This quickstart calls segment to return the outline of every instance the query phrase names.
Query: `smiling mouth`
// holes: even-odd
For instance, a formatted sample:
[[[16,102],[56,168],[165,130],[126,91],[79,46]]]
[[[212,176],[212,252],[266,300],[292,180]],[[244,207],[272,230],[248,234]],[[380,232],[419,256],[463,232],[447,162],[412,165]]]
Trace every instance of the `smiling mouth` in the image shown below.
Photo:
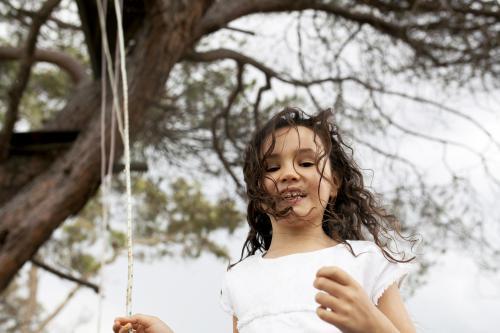
[[[295,204],[301,201],[306,195],[305,193],[297,192],[289,192],[282,196],[283,199],[282,200],[292,204]]]

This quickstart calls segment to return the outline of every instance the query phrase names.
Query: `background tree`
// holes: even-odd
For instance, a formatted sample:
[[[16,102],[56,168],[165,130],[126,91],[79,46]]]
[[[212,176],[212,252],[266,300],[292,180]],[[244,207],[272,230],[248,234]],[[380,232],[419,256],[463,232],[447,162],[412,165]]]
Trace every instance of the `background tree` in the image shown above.
[[[192,169],[211,176],[228,175],[233,182],[235,192],[244,195],[240,173],[242,149],[251,132],[281,106],[292,103],[312,108],[334,107],[336,120],[354,144],[385,168],[384,183],[377,189],[401,217],[405,232],[422,232],[425,246],[439,252],[454,244],[464,245],[485,269],[497,269],[499,249],[484,230],[485,225],[497,218],[496,213],[484,214],[474,183],[460,170],[453,169],[446,163],[449,152],[464,151],[479,165],[493,190],[498,191],[500,182],[492,171],[490,156],[498,155],[500,144],[487,126],[476,119],[474,110],[462,111],[449,99],[453,92],[468,90],[471,95],[488,94],[498,89],[499,59],[499,4],[493,1],[268,1],[157,1],[145,8],[139,1],[124,1],[132,133],[137,151],[144,151],[149,161],[166,160],[172,168],[189,162]],[[38,3],[10,1],[0,5],[9,38],[0,50],[0,59],[20,61],[2,63],[2,74],[11,78],[2,82],[2,137],[0,145],[4,158],[0,168],[0,288],[5,289],[21,266],[30,259],[68,217],[79,212],[96,192],[100,181],[100,73],[99,28],[90,1],[62,2],[46,1],[41,10]],[[491,142],[487,149],[415,129],[395,105],[423,110],[434,119],[460,119]],[[413,156],[400,151],[390,142],[394,139],[416,140],[443,153],[434,167],[448,172],[438,181],[427,174]],[[65,142],[27,148],[18,140],[9,120],[30,130],[73,133]],[[181,221],[196,219],[188,214],[185,220],[166,219],[167,228],[181,234],[203,229],[192,244],[188,237],[178,239],[197,248],[220,252],[215,243],[199,247],[207,233],[218,228],[200,220],[189,231]],[[47,84],[35,85],[36,74],[46,70],[46,66],[33,65],[37,60],[51,63],[70,74],[56,95],[46,94]],[[38,121],[28,120],[27,111],[41,100],[46,102],[39,112]],[[283,35],[273,36],[264,23],[272,21],[282,26]],[[443,95],[424,94],[417,88],[430,84]],[[422,275],[432,263],[431,257],[422,256],[420,262]],[[77,9],[82,18],[80,26],[67,22],[64,17],[76,17]],[[259,28],[246,16],[262,14]],[[87,56],[81,46],[85,37],[89,52]],[[123,149],[118,141],[116,160]],[[143,232],[154,235],[145,223]],[[178,209],[188,208],[179,200]],[[105,125],[111,129],[109,116]]]

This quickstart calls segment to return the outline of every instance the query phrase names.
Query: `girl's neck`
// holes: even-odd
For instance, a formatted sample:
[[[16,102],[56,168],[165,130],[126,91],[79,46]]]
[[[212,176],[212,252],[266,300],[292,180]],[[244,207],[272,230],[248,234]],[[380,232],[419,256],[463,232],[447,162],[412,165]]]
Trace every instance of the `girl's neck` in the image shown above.
[[[313,251],[337,245],[338,243],[326,235],[322,229],[321,226],[312,228],[292,228],[273,225],[273,234],[271,243],[269,248],[265,255],[266,258],[278,257],[296,253]]]

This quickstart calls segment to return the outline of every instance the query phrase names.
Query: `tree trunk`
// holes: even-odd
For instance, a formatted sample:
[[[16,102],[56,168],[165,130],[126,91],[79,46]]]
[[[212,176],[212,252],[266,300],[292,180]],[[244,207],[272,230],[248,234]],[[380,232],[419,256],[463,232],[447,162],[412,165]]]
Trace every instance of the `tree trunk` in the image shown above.
[[[98,188],[100,180],[100,105],[99,92],[100,82],[93,82],[79,90],[48,128],[80,128],[80,134],[72,146],[65,152],[60,155],[44,170],[35,176],[0,207],[0,291],[4,290],[21,266],[33,256],[41,245],[50,238],[53,231],[69,216],[77,213]],[[129,106],[130,130],[132,135],[141,129],[142,121],[147,115],[148,105],[162,90],[171,69],[187,49],[191,47],[195,41],[192,36],[195,27],[210,4],[209,0],[179,0],[175,1],[157,1],[155,5],[149,7],[143,24],[134,37],[135,45],[127,57],[127,63],[129,82]],[[10,179],[15,177],[15,169],[2,168],[0,178]],[[121,142],[117,142],[117,159],[121,154],[123,148]],[[110,118],[106,122],[106,128],[110,128]],[[108,129],[106,139],[108,143],[110,134]]]

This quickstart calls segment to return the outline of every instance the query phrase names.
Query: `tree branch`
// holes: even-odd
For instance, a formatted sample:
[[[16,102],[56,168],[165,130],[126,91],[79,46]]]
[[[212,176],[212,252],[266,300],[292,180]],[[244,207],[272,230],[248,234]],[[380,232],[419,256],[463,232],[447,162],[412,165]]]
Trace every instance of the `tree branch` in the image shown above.
[[[482,61],[487,63],[488,70],[497,63],[496,56],[489,51],[489,47],[498,40],[498,30],[494,18],[500,17],[500,7],[493,1],[489,8],[473,9],[468,3],[458,4],[451,4],[439,2],[416,2],[412,8],[407,8],[385,3],[381,1],[354,1],[341,3],[336,1],[306,0],[289,1],[285,0],[221,0],[212,6],[198,26],[195,33],[199,38],[223,28],[232,21],[250,14],[313,10],[325,13],[363,26],[367,25],[381,33],[405,44],[414,51],[414,57],[425,70],[426,61],[430,61],[432,67],[439,67],[458,66],[466,64],[476,64]],[[470,39],[480,43],[480,47],[461,48],[456,45],[457,38],[463,41]],[[436,38],[436,31],[439,27],[440,38]],[[429,13],[434,14],[434,20],[429,19]],[[432,30],[433,25],[436,29]]]
[[[34,62],[45,62],[53,64],[64,70],[70,77],[74,84],[78,84],[88,78],[85,67],[72,57],[60,51],[53,50],[38,49],[34,51]],[[23,57],[23,49],[19,48],[4,46],[0,46],[0,61],[13,60],[19,59]]]
[[[466,145],[456,141],[447,139],[447,140],[429,135],[415,131],[411,129],[407,128],[396,122],[389,116],[383,112],[381,108],[375,100],[372,92],[371,97],[372,104],[374,108],[385,121],[390,125],[396,128],[402,132],[411,136],[415,137],[432,142],[440,143],[442,145],[448,145],[458,147],[463,149],[471,153],[480,159],[482,165],[485,172],[490,178],[493,182],[500,186],[500,180],[493,175],[489,169],[485,156],[479,152]]]
[[[7,16],[18,20],[25,24],[24,18],[28,17],[33,19],[40,15],[36,12],[28,10],[22,8],[18,8],[11,4],[7,3],[7,4],[14,13],[8,13]],[[47,20],[55,23],[59,28],[64,29],[69,29],[75,31],[81,31],[81,27],[77,25],[65,22],[51,15]]]
[[[237,96],[241,91],[243,87],[242,80],[244,65],[243,63],[237,62],[238,69],[237,70],[237,84],[235,88],[230,95],[226,107],[222,111],[215,115],[212,121],[211,131],[212,133],[212,144],[215,151],[217,155],[221,161],[224,167],[234,181],[238,188],[243,188],[243,187],[232,170],[227,160],[224,155],[224,151],[223,146],[221,148],[220,142],[217,135],[217,124],[220,118],[224,118],[225,122],[225,128],[226,134],[236,148],[237,146],[229,132],[228,123],[228,118],[230,110]]]
[[[282,12],[312,10],[317,10],[341,17],[345,19],[363,24],[367,24],[379,31],[394,38],[402,41],[419,53],[423,54],[435,62],[440,62],[434,56],[423,47],[423,43],[416,39],[410,38],[407,32],[407,26],[402,25],[387,21],[370,13],[354,10],[338,5],[333,1],[327,3],[317,0],[297,0],[293,1],[283,0],[255,0],[251,1],[241,0],[227,0],[218,2],[209,9],[196,31],[196,35],[200,37],[218,30],[224,27],[230,22],[240,17],[252,14],[261,13]]]
[[[255,33],[252,31],[247,30],[239,28],[227,26],[223,28],[227,29],[225,30],[230,30],[242,33],[253,36],[255,36]]]
[[[241,53],[229,49],[219,48],[219,49],[202,52],[191,51],[184,56],[184,59],[197,62],[210,62],[227,59],[231,59],[241,63],[248,64],[258,69],[268,76],[273,77],[283,82],[302,87],[304,87],[330,82],[337,83],[346,80],[353,80],[354,78],[347,77],[343,78],[337,78],[331,77],[323,79],[319,79],[310,81],[305,81],[292,78],[287,78],[282,74],[275,71],[269,67],[250,57]]]
[[[48,18],[53,9],[59,4],[60,0],[47,0],[39,11],[37,16],[33,18],[33,21],[29,31],[21,62],[18,78],[12,87],[9,92],[9,103],[5,118],[5,122],[1,133],[0,134],[0,162],[6,159],[8,155],[10,139],[17,119],[18,109],[23,93],[27,85],[31,73],[31,69],[34,59],[35,48],[39,32],[42,25]]]
[[[261,128],[259,113],[259,108],[261,100],[262,94],[266,91],[271,89],[271,84],[269,75],[266,75],[266,84],[263,86],[259,88],[254,105],[253,111],[254,119],[255,130],[257,130]]]
[[[49,266],[46,264],[35,258],[32,258],[31,261],[34,265],[43,269],[61,278],[71,281],[75,282],[83,286],[90,288],[96,292],[97,293],[99,293],[99,286],[97,286],[97,285],[87,281],[80,278],[75,277],[66,273],[61,272],[54,268]]]
[[[346,82],[352,82],[370,91],[377,92],[398,97],[433,106],[438,108],[443,111],[450,113],[469,122],[489,138],[500,151],[500,144],[489,131],[476,120],[470,116],[462,112],[430,100],[420,97],[410,95],[406,93],[388,90],[381,86],[377,86],[353,76],[337,77],[331,77],[307,81],[293,78],[287,78],[274,70],[255,59],[241,53],[228,49],[221,48],[204,52],[191,52],[185,55],[184,59],[201,62],[209,62],[227,59],[231,59],[239,62],[248,64],[263,72],[266,76],[275,78],[283,82],[297,86],[307,88],[314,85],[318,85],[326,83],[333,83],[340,84]]]

